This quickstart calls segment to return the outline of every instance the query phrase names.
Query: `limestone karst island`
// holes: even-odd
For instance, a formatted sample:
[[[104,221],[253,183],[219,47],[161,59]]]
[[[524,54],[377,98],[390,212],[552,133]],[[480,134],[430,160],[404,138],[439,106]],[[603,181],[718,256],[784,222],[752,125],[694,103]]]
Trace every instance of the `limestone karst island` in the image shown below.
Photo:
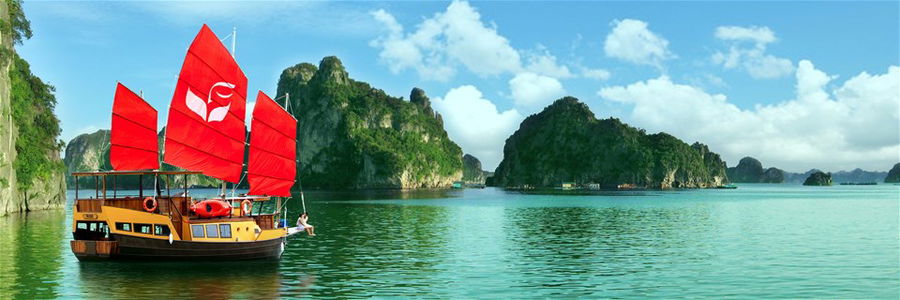
[[[900,3],[887,1],[843,2],[475,2],[456,0],[439,2],[73,1],[1,0],[0,5],[0,299],[144,299],[445,298],[449,299],[702,298],[899,299],[900,295],[900,60]]]

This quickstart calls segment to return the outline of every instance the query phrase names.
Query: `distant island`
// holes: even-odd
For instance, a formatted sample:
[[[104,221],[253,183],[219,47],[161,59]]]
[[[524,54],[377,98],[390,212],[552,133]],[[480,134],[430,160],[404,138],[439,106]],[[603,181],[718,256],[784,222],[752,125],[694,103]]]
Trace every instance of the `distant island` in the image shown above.
[[[745,157],[740,160],[738,166],[727,168],[726,172],[731,182],[740,183],[782,183],[785,179],[785,173],[783,170],[773,167],[764,170],[760,161],[752,157]]]
[[[804,183],[812,174],[823,171],[817,169],[812,169],[806,172],[802,173],[787,172],[781,169],[773,167],[764,169],[761,162],[755,158],[747,156],[741,159],[736,167],[731,167],[727,169],[729,181],[740,183],[790,183],[799,184]],[[839,171],[831,173],[831,177],[834,182],[850,185],[864,183],[869,183],[880,182],[887,179],[888,172],[868,171],[857,168],[850,171]]]
[[[614,118],[598,120],[586,105],[573,97],[565,97],[556,101],[539,113],[528,117],[521,124],[519,128],[507,141],[504,148],[504,158],[498,166],[492,179],[492,184],[503,187],[552,187],[566,183],[608,188],[624,187],[635,188],[705,188],[721,186],[727,182],[725,164],[718,155],[699,143],[689,145],[666,133],[646,134],[643,130],[629,126]]]
[[[804,181],[803,185],[808,186],[828,186],[832,185],[832,177],[830,173],[826,173],[820,171],[813,173]]]
[[[277,96],[290,95],[290,110],[298,120],[299,164],[298,175],[304,188],[351,189],[386,188],[446,188],[463,177],[463,154],[461,148],[449,138],[444,128],[441,116],[431,108],[430,101],[423,90],[416,88],[410,92],[410,101],[390,96],[366,83],[351,79],[338,57],[330,56],[321,60],[318,67],[308,63],[302,63],[283,70],[278,84]]]

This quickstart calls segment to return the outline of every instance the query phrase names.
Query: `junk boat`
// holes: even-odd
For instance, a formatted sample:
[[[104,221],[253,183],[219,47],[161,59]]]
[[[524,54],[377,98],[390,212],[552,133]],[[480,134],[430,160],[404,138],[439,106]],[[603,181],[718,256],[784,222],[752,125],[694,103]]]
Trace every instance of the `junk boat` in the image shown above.
[[[140,96],[118,82],[113,103],[110,142],[110,171],[78,172],[71,174],[78,179],[93,178],[93,193],[83,193],[76,179],[72,228],[71,250],[78,259],[195,260],[227,260],[280,258],[287,243],[287,237],[302,230],[287,227],[285,222],[277,222],[288,214],[282,200],[291,196],[290,191],[296,180],[296,119],[274,100],[260,90],[252,114],[252,133],[245,129],[247,79],[228,50],[207,26],[203,25],[187,52],[170,106],[165,135],[162,161],[188,171],[160,171],[157,132],[157,111]],[[188,177],[201,174],[222,180],[222,188],[218,195],[208,199],[196,199],[190,194]],[[227,197],[227,181],[237,186],[246,177],[250,187],[247,194]],[[124,176],[137,177],[140,186],[137,191],[120,191],[116,185]],[[144,180],[153,177],[152,192],[145,193]],[[249,142],[246,169],[244,173],[245,145],[246,138]]]

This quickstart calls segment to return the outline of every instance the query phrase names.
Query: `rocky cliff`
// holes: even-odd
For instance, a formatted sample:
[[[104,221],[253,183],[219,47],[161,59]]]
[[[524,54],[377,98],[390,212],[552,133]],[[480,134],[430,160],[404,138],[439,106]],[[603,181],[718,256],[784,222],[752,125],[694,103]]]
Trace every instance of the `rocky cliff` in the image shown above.
[[[350,79],[339,58],[326,56],[317,67],[306,62],[284,69],[278,82],[277,97],[290,93],[290,110],[298,120],[299,159],[298,176],[304,187],[321,188],[429,188],[448,187],[463,176],[462,152],[459,146],[449,139],[443,128],[440,115],[433,112],[427,97],[422,89],[413,89],[409,101],[390,96],[366,83]]]
[[[75,184],[75,177],[70,175],[74,172],[80,172],[97,171],[102,170],[104,163],[108,161],[109,137],[110,133],[109,130],[98,130],[94,132],[82,134],[77,136],[67,143],[65,152],[65,156],[63,160],[67,170],[66,175],[66,183],[69,188],[74,188]],[[93,184],[92,178],[80,178],[81,185],[86,187],[86,184]]]
[[[886,176],[884,180],[885,183],[900,183],[900,163],[896,163],[891,169]]]
[[[782,170],[774,167],[770,167],[764,171],[761,177],[759,182],[764,183],[783,183],[785,180],[785,172]]]
[[[59,157],[61,142],[57,141],[60,131],[59,122],[53,112],[56,102],[52,86],[46,84],[38,77],[31,73],[29,64],[15,53],[14,45],[32,36],[29,24],[22,11],[20,1],[1,1],[0,6],[0,216],[10,213],[47,209],[60,208],[65,204],[65,186],[63,165]]]
[[[530,186],[547,187],[563,182],[575,182],[579,184],[597,183],[604,187],[615,187],[622,184],[645,188],[698,188],[715,187],[727,182],[724,162],[704,145],[699,143],[691,146],[670,135],[663,133],[647,134],[642,130],[631,127],[614,118],[598,120],[585,104],[572,97],[566,97],[556,101],[541,112],[525,119],[515,133],[507,139],[504,149],[504,157],[494,174],[492,184],[504,187]]]
[[[481,163],[479,159],[469,154],[465,154],[463,157],[463,163],[464,167],[463,176],[462,180],[468,183],[483,184],[485,183],[485,173],[482,169]]]
[[[764,171],[761,162],[751,157],[745,157],[741,159],[736,167],[727,168],[727,174],[730,181],[740,183],[750,182],[751,183],[758,183]]]
[[[828,186],[832,185],[832,178],[830,173],[826,173],[819,171],[811,174],[805,181],[802,185],[811,186]]]

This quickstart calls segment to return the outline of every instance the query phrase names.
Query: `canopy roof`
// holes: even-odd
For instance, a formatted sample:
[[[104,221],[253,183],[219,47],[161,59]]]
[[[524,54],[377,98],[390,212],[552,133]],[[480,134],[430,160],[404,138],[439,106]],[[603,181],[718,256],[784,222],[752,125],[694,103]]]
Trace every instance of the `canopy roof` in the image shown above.
[[[187,175],[202,174],[202,172],[192,171],[169,171],[150,170],[146,171],[105,171],[83,172],[74,172],[70,175],[77,177],[92,176],[108,176],[131,175]]]

